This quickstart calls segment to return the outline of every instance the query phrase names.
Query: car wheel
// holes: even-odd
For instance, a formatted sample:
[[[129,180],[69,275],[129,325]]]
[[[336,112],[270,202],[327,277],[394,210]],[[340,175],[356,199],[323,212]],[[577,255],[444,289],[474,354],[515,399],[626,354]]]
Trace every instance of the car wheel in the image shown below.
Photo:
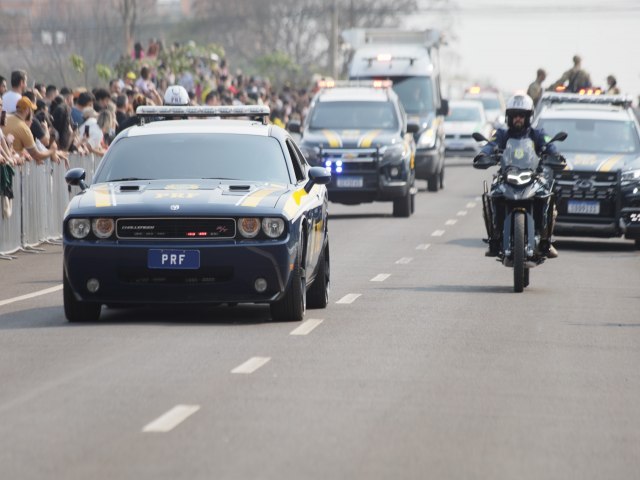
[[[74,295],[65,273],[63,275],[63,298],[65,315],[68,321],[73,323],[80,322],[88,322],[97,321],[99,318],[101,310],[101,304],[94,302],[82,302],[77,300]]]
[[[429,175],[427,178],[427,190],[431,192],[437,192],[439,188],[439,173],[435,173],[437,174]]]
[[[440,189],[443,189],[444,187],[444,179],[445,167],[443,163],[443,165],[439,175],[439,185]]]
[[[327,307],[329,301],[330,281],[330,267],[329,244],[328,237],[327,241],[318,261],[318,270],[313,283],[306,293],[307,307],[315,309],[322,309]]]
[[[295,263],[285,295],[281,299],[270,304],[270,308],[272,319],[276,321],[301,321],[304,316],[306,305],[306,284],[305,271],[302,265],[302,256],[300,252]]]
[[[640,250],[640,239],[636,239],[634,243],[635,244],[635,248],[636,250]]]
[[[406,195],[402,197],[393,200],[393,217],[401,217],[405,218],[411,216],[411,199],[412,195],[410,189],[408,189]]]

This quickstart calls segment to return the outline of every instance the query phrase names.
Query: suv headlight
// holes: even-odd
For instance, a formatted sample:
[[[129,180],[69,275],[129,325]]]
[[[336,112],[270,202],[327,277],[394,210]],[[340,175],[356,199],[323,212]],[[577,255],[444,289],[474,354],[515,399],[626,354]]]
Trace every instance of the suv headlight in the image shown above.
[[[420,136],[418,140],[417,145],[419,147],[433,148],[435,146],[436,138],[436,134],[434,128],[429,128],[423,132]]]
[[[621,175],[621,181],[627,183],[640,181],[640,169],[637,169],[633,170],[623,171]]]
[[[73,218],[68,221],[68,226],[69,232],[74,238],[79,239],[84,239],[88,235],[91,230],[90,220],[86,218]]]
[[[398,144],[392,145],[385,147],[382,152],[385,161],[390,162],[399,162],[405,155],[405,150],[403,144]]]

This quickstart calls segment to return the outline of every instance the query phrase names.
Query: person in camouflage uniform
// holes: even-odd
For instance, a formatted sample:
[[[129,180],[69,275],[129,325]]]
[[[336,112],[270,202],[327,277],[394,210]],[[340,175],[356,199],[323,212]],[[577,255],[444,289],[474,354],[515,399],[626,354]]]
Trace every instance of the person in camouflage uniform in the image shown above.
[[[583,88],[591,87],[592,85],[589,73],[582,69],[581,64],[581,57],[576,54],[573,58],[574,64],[572,68],[563,73],[560,79],[559,79],[550,86],[550,90],[554,90],[560,86],[565,86],[565,91],[573,93],[577,93]]]
[[[543,89],[542,87],[542,83],[546,78],[546,73],[544,69],[540,68],[537,71],[536,80],[530,84],[528,88],[527,93],[532,99],[536,106],[542,94]]]

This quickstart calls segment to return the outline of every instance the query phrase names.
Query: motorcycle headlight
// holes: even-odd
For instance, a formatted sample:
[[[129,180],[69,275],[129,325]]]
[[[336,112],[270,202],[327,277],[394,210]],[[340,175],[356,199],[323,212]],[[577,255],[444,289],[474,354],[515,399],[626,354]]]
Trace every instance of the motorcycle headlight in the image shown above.
[[[635,182],[640,181],[640,169],[637,169],[633,170],[623,171],[621,175],[621,181],[624,182]]]
[[[83,218],[73,218],[68,221],[68,226],[69,232],[73,237],[77,239],[81,239],[85,238],[90,233],[91,227],[89,219]]]
[[[532,171],[527,170],[527,171],[508,173],[506,179],[507,183],[518,186],[523,186],[529,184],[533,180],[534,176]]]
[[[435,146],[436,136],[435,132],[433,128],[429,128],[421,134],[418,140],[417,145],[418,147],[422,147],[431,148]]]
[[[108,238],[114,233],[114,227],[115,223],[113,219],[109,218],[98,218],[92,220],[92,231],[97,238],[104,239]]]

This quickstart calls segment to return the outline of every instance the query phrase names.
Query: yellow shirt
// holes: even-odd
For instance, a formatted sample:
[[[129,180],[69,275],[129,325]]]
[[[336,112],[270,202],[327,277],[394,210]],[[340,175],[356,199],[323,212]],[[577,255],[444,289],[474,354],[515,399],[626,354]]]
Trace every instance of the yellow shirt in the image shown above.
[[[6,119],[6,125],[2,129],[5,136],[11,134],[14,136],[14,141],[13,145],[14,149],[17,153],[21,153],[25,148],[28,149],[35,148],[35,140],[29,127],[24,120],[15,115],[9,114]]]

